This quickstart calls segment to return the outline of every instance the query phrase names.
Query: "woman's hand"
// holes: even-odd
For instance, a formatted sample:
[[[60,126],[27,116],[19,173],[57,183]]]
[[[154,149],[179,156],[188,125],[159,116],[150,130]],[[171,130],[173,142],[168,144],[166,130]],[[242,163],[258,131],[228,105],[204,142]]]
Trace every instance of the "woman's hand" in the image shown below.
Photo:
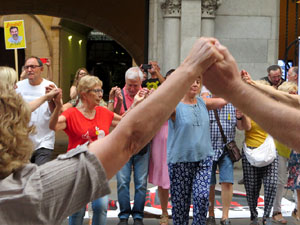
[[[247,71],[243,70],[241,70],[241,76],[242,80],[251,85],[254,85],[255,84],[250,75]]]

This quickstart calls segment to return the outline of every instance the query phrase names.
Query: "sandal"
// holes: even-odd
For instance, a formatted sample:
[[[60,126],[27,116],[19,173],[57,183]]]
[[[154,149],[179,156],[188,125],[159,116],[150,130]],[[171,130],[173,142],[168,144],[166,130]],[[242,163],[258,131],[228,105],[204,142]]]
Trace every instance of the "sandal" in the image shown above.
[[[281,224],[287,224],[287,220],[286,220],[282,217],[282,213],[280,212],[274,212],[272,218],[274,223]]]
[[[168,225],[169,223],[168,224],[169,215],[167,215],[163,214],[162,216],[161,214],[160,220],[160,224],[163,225]]]

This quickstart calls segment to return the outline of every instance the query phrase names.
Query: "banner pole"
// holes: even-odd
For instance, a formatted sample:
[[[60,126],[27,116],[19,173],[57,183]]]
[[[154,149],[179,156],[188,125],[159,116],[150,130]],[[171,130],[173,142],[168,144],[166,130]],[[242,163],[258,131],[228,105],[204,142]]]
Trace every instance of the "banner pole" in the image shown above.
[[[18,50],[16,49],[14,49],[15,61],[15,68],[17,75],[17,77],[19,77],[18,66]]]

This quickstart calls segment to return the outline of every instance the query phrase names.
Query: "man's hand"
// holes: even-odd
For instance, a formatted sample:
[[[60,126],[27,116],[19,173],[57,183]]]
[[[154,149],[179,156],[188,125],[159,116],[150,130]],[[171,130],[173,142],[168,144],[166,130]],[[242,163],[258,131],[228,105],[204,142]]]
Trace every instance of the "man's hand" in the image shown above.
[[[213,93],[221,97],[225,97],[231,94],[234,88],[242,83],[242,80],[235,60],[229,52],[226,47],[223,46],[217,42],[215,46],[219,53],[223,54],[223,60],[218,59],[217,61],[215,58],[215,63],[212,64],[211,60],[215,57],[209,57],[209,59],[212,58],[209,62],[211,66],[207,68],[206,72],[204,72],[203,77],[203,82],[206,87]],[[213,54],[215,53],[210,53]]]
[[[47,58],[46,61],[45,65],[48,67],[52,66],[51,65],[51,61],[50,58]]]
[[[49,101],[53,100],[53,98],[61,92],[61,90],[57,88],[55,88],[51,90],[45,94],[47,101]]]
[[[149,90],[146,88],[142,88],[144,89],[139,90],[137,94],[135,95],[133,105],[132,103],[132,108],[134,107],[143,101],[149,94]]]
[[[241,70],[241,76],[242,80],[251,85],[254,85],[255,83],[252,79],[250,75],[247,71],[243,70]]]
[[[236,108],[236,117],[237,119],[241,119],[244,115],[243,112]]]
[[[45,92],[46,94],[53,90],[54,89],[56,89],[55,85],[51,84],[49,86],[45,87]]]
[[[188,55],[185,59],[181,65],[185,68],[185,71],[189,72],[194,74],[193,78],[195,78],[201,75],[213,64],[224,59],[222,52],[220,52],[219,48],[215,47],[220,44],[219,43],[216,39],[212,38],[201,38],[196,41]]]
[[[62,90],[61,89],[57,89],[58,91],[58,93],[53,99],[56,107],[60,107],[60,109],[63,105],[62,98]]]
[[[157,62],[155,61],[149,61],[149,63],[151,66],[152,67],[148,70],[151,75],[158,75],[160,72],[160,67],[159,67]]]

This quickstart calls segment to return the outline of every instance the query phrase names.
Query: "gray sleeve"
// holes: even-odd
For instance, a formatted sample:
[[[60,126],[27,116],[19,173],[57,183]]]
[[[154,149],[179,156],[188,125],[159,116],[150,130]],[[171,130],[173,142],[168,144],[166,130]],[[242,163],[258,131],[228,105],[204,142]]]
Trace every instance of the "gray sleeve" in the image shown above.
[[[72,150],[65,154],[58,156],[57,159],[50,162],[39,167],[42,190],[43,200],[41,207],[41,212],[51,224],[59,224],[64,219],[85,206],[88,202],[110,193],[109,187],[105,172],[101,164],[95,155],[87,151],[87,145],[82,145]]]

